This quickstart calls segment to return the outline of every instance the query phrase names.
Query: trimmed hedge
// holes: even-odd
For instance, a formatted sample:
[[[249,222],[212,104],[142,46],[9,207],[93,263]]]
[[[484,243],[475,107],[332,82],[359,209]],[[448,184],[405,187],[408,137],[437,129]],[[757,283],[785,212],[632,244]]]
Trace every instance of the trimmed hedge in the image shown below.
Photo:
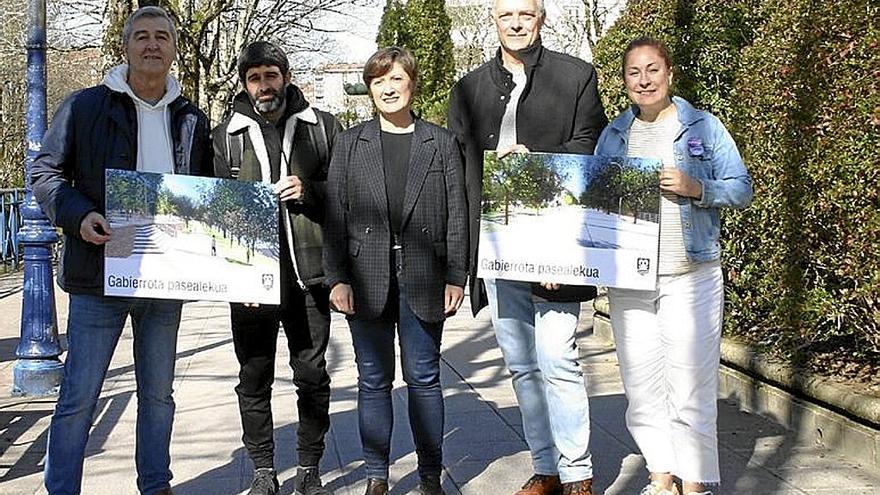
[[[804,0],[660,1],[631,0],[621,18],[599,43],[594,57],[604,101],[610,117],[628,104],[620,77],[620,56],[628,41],[644,34],[658,37],[668,44],[677,68],[673,92],[718,115],[732,131],[755,181],[755,201],[748,210],[724,212],[724,262],[727,278],[726,333],[758,346],[761,350],[813,366],[830,355],[868,365],[880,364],[880,93],[880,5],[874,0],[810,1]]]
[[[730,269],[728,329],[749,341],[769,344],[778,352],[809,363],[817,353],[836,352],[877,364],[880,350],[880,154],[880,4],[870,0],[848,0],[829,2],[771,0],[765,3],[763,12],[767,19],[752,45],[743,52],[743,60],[736,82],[734,130],[756,182],[756,200],[750,209],[727,218],[725,233],[727,258]]]

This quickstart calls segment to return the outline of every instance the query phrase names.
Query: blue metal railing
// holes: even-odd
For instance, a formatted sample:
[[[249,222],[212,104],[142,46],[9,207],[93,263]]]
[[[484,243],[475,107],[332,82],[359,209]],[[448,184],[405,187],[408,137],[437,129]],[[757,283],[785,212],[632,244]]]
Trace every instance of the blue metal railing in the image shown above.
[[[17,268],[22,259],[23,252],[19,244],[18,233],[22,223],[20,209],[25,193],[25,189],[0,189],[0,266]]]

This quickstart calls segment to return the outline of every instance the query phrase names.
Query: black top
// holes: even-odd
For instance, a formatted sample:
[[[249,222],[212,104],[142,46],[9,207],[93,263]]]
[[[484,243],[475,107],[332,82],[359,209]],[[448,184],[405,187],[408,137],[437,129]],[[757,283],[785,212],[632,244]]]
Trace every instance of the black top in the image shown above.
[[[403,219],[403,208],[413,133],[398,134],[381,131],[381,140],[386,189],[390,228],[392,233],[399,235]]]

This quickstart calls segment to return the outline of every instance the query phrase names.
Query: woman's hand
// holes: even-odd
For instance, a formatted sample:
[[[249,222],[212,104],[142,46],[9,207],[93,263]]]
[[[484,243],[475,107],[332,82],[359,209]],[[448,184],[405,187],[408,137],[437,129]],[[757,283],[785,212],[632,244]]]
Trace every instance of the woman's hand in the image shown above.
[[[446,284],[445,289],[445,314],[449,316],[454,315],[460,307],[463,301],[464,293],[464,289],[458,286]]]
[[[680,196],[698,199],[702,197],[702,184],[691,178],[688,174],[677,168],[663,168],[660,172],[660,187],[661,191],[670,192]]]
[[[331,309],[349,315],[354,315],[354,307],[353,292],[351,287],[349,284],[339,283],[332,287],[330,294],[330,299],[329,304]]]
[[[541,282],[540,284],[544,289],[552,291],[556,291],[560,289],[561,285],[556,283],[546,282]]]

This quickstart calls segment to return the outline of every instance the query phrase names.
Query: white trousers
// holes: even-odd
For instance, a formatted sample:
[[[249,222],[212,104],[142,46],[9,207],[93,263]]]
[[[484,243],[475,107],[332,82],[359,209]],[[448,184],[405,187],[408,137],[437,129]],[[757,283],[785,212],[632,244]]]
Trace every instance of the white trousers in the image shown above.
[[[625,416],[628,428],[645,459],[649,471],[655,473],[670,473],[685,481],[715,484],[720,482],[717,440],[717,403],[721,332],[724,300],[722,271],[718,262],[708,263],[689,273],[659,277],[657,289],[653,291],[609,289],[611,317],[622,379],[629,405]]]

